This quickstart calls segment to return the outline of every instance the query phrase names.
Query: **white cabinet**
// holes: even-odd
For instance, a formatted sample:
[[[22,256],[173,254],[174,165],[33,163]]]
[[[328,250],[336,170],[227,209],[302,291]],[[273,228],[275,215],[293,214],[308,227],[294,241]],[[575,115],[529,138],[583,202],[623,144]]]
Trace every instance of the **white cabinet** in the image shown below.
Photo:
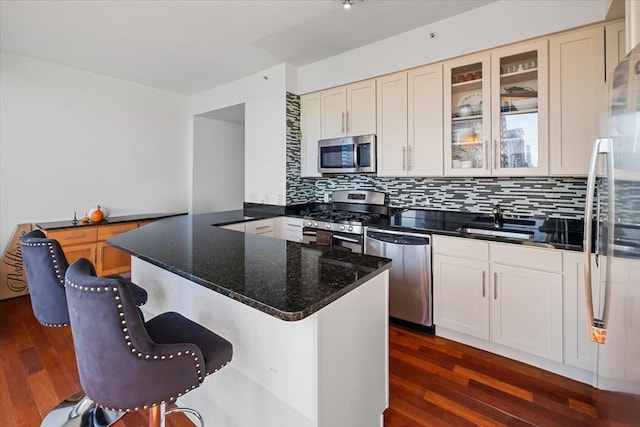
[[[487,279],[489,272],[489,262],[442,255],[434,254],[433,259],[434,302],[434,323],[439,327],[445,327],[489,341],[489,300],[487,294]]]
[[[434,321],[437,330],[445,328],[517,350],[562,363],[563,350],[562,331],[562,251],[539,248],[530,248],[517,245],[439,236],[434,236],[433,242],[434,260]]]
[[[407,72],[402,72],[381,77],[377,79],[377,161],[377,175],[382,176],[406,176],[408,167],[407,126]]]
[[[321,139],[334,138],[349,136],[372,134],[376,134],[376,83],[374,79],[364,81],[326,90],[320,93],[321,117]]]
[[[220,227],[220,228],[237,231],[244,232],[245,232],[245,223],[243,222],[239,223],[237,223],[225,225]]]
[[[546,175],[548,171],[548,100],[547,81],[548,77],[547,40],[518,44],[484,53],[471,55],[445,62],[444,80],[445,84],[444,109],[446,116],[444,134],[444,171],[447,176],[513,176]]]
[[[318,157],[318,142],[321,138],[321,121],[320,92],[303,95],[300,98],[300,116],[301,138],[301,177],[319,177],[317,155]]]
[[[564,363],[573,366],[592,372],[596,370],[596,360],[597,344],[590,340],[590,333],[586,310],[584,278],[584,255],[580,252],[564,251],[564,315],[565,354]],[[600,275],[594,257],[592,257],[592,291],[594,296],[599,295],[599,279]]]
[[[489,302],[488,293],[489,257],[488,242],[438,236],[433,236],[433,279],[434,301],[434,322],[436,328],[444,327],[489,341]]]
[[[245,223],[245,231],[246,233],[263,235],[272,237],[276,237],[276,229],[275,218],[252,221]]]
[[[442,64],[437,64],[381,77],[377,79],[377,175],[382,176],[442,176],[442,131],[443,125],[442,116]]]
[[[291,241],[298,242],[303,242],[303,237],[302,230],[304,221],[302,218],[290,217],[279,217],[280,225],[279,230],[278,237]]]
[[[550,38],[549,60],[550,66],[550,103],[551,107],[550,122],[550,174],[555,175],[587,175],[592,145],[595,139],[600,136],[601,118],[605,112],[606,104],[604,97],[605,89],[604,26],[567,33]]]
[[[562,274],[491,263],[491,270],[491,341],[512,348],[559,362],[563,362],[562,317]]]

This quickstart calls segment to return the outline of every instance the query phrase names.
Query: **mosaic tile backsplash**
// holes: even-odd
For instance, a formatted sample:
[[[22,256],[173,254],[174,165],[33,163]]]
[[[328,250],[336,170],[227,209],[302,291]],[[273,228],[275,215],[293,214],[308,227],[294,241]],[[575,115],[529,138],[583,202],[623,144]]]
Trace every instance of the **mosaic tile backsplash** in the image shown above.
[[[293,204],[323,201],[324,195],[335,190],[350,189],[361,189],[381,191],[389,193],[391,206],[450,210],[485,213],[490,213],[493,206],[498,203],[506,213],[512,215],[561,217],[568,218],[583,218],[586,193],[586,178],[537,177],[529,178],[385,178],[365,174],[343,175],[327,178],[300,178],[300,107],[299,96],[287,92],[287,204]]]

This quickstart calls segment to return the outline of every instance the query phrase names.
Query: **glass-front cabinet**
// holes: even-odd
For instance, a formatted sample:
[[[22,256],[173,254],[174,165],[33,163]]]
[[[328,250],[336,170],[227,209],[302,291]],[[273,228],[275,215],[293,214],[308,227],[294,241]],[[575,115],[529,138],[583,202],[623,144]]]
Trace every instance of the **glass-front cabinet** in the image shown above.
[[[481,54],[467,56],[445,63],[445,112],[449,118],[445,119],[445,174],[452,176],[510,176],[543,175],[548,173],[548,135],[547,46],[546,41],[516,45]]]
[[[491,120],[491,102],[490,53],[481,53],[446,62],[444,75],[445,83],[444,109],[445,113],[445,162],[444,167],[445,175],[464,176],[482,176],[491,174],[490,160]]]
[[[538,42],[518,45],[498,50],[492,51],[492,101],[493,175],[543,175],[548,173],[548,63],[547,40]]]

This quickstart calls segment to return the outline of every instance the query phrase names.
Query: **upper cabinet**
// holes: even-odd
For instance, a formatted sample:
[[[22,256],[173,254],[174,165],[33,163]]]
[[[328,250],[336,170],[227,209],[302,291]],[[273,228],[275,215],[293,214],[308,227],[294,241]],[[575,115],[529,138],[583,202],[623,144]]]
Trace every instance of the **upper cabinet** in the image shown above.
[[[534,43],[522,44],[497,50],[492,52],[492,104],[493,175],[519,176],[530,175],[546,175],[548,171],[548,60],[547,41],[543,40]]]
[[[587,175],[593,141],[600,136],[602,115],[606,114],[605,85],[604,74],[605,70],[604,27],[599,26],[564,34],[550,38],[550,101],[552,110],[550,124],[550,174],[555,175],[567,175],[574,176]]]
[[[445,63],[445,86],[444,108],[449,117],[445,120],[444,141],[445,160],[444,169],[446,175],[461,176],[513,176],[544,175],[548,173],[548,150],[547,43],[543,41],[516,45],[486,53],[467,56]]]
[[[321,138],[321,120],[320,93],[317,92],[300,96],[301,158],[301,177],[319,177],[317,157],[318,155],[318,142]]]
[[[320,92],[321,118],[321,139],[336,138],[347,136],[376,134],[376,79],[372,79],[327,90]]]
[[[442,92],[442,64],[436,64],[377,78],[377,167],[379,176],[442,176],[442,137],[443,133]]]

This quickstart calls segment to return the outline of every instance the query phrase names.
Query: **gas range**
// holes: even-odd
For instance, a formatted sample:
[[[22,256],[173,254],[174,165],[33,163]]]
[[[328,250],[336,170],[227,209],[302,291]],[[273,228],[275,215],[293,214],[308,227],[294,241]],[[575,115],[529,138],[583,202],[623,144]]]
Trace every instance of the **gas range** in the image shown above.
[[[388,199],[385,193],[370,191],[350,190],[335,191],[332,195],[332,205],[330,209],[315,211],[305,216],[304,227],[308,229],[312,229],[338,233],[357,234],[364,235],[364,226],[387,219],[389,214]]]

